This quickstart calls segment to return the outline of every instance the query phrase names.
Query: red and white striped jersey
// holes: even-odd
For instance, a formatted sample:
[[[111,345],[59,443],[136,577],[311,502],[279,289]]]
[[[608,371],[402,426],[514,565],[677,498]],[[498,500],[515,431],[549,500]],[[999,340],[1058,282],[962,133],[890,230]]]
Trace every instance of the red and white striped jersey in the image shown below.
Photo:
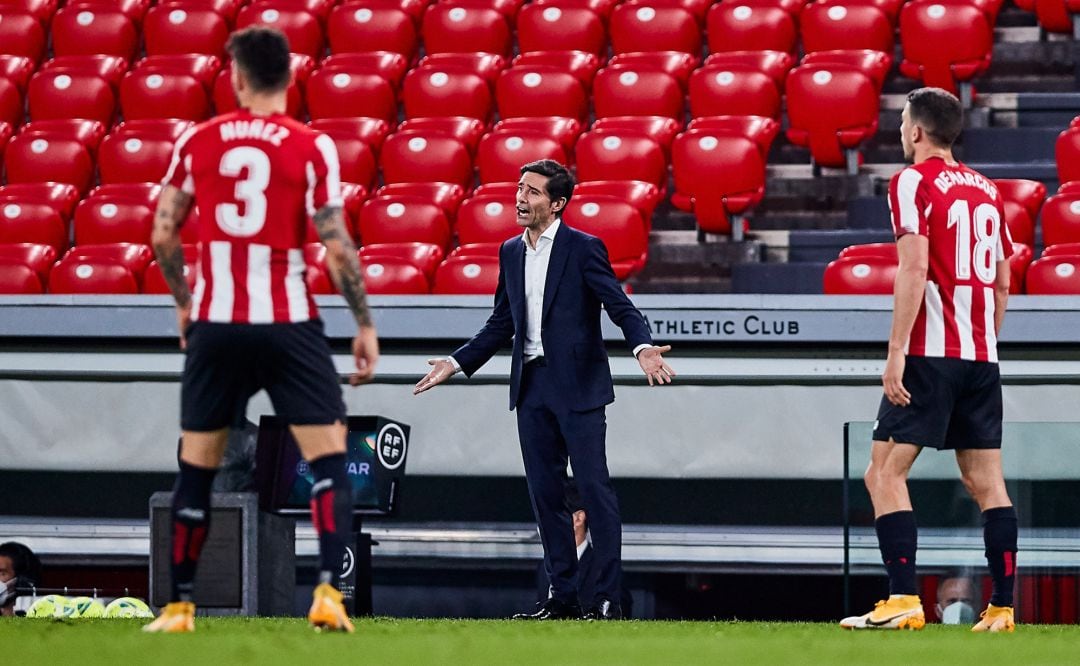
[[[1002,198],[993,181],[960,163],[949,164],[940,158],[932,158],[901,171],[892,178],[889,189],[889,205],[897,238],[912,232],[927,237],[929,248],[927,283],[923,302],[909,337],[907,353],[914,356],[941,357],[997,362],[994,287],[998,262],[1011,256],[1013,251],[1011,238],[1004,219]]]
[[[199,249],[191,319],[212,322],[257,324],[307,321],[317,317],[317,310],[305,283],[306,266],[302,248],[311,217],[324,205],[341,205],[340,174],[337,152],[332,139],[284,115],[258,116],[241,109],[193,127],[178,139],[164,183],[192,195],[199,215]]]

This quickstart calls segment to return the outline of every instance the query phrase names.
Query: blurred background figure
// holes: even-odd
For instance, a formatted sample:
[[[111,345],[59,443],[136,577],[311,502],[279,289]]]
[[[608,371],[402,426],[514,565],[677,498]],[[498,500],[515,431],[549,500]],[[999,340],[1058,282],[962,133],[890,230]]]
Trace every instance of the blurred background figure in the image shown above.
[[[20,542],[6,542],[0,545],[0,616],[11,616],[15,614],[16,587],[28,587],[40,584],[41,566],[40,561],[30,548]]]
[[[976,597],[976,587],[972,578],[961,572],[956,572],[941,579],[937,589],[937,599],[936,610],[938,618],[943,624],[970,624],[974,622],[976,617],[975,607],[979,601]]]

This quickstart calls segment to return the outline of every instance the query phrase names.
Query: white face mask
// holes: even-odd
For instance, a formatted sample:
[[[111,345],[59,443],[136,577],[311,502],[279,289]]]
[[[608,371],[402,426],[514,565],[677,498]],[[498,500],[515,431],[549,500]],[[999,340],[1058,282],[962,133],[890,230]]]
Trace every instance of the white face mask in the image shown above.
[[[970,605],[962,601],[957,601],[940,610],[940,614],[943,624],[969,624],[973,622],[975,618],[975,611]]]

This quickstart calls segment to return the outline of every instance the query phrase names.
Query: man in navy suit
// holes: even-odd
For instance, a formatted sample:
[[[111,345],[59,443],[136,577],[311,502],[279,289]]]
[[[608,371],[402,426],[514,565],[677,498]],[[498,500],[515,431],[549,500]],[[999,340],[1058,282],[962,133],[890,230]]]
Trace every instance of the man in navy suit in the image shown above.
[[[430,360],[433,369],[414,386],[414,394],[433,388],[460,370],[469,377],[512,339],[509,408],[517,411],[518,429],[527,483],[544,550],[544,563],[551,585],[551,597],[535,612],[514,617],[540,619],[565,619],[582,617],[574,583],[577,561],[571,515],[565,506],[564,486],[568,457],[589,516],[597,573],[595,597],[584,617],[599,619],[621,619],[621,523],[617,499],[608,473],[605,446],[606,421],[605,406],[614,400],[613,384],[601,327],[601,305],[623,333],[651,385],[669,383],[675,374],[662,357],[671,346],[654,346],[647,322],[622,291],[614,276],[603,241],[561,223],[560,216],[571,196],[575,180],[564,166],[549,159],[523,165],[516,198],[517,222],[525,231],[500,247],[500,270],[492,314],[477,334],[447,358]]]

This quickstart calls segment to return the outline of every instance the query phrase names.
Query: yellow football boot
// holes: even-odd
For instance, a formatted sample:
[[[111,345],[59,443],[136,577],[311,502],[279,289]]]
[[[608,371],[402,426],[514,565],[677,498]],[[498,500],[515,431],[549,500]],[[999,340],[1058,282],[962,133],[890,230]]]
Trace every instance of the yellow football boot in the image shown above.
[[[309,623],[318,631],[323,630],[353,632],[354,627],[347,614],[342,601],[342,594],[326,582],[317,586],[313,593],[313,601],[308,614]]]
[[[863,615],[844,618],[840,623],[841,627],[847,629],[901,629],[918,630],[923,628],[925,624],[925,617],[921,601],[918,595],[891,595],[888,599],[877,602],[873,610]]]
[[[989,604],[986,610],[980,614],[981,620],[971,628],[973,632],[1014,632],[1015,628],[1014,615],[1014,611],[1012,607],[1000,607]]]
[[[194,621],[195,605],[190,602],[173,602],[168,604],[154,621],[142,628],[143,632],[160,633],[186,633],[195,631]]]

